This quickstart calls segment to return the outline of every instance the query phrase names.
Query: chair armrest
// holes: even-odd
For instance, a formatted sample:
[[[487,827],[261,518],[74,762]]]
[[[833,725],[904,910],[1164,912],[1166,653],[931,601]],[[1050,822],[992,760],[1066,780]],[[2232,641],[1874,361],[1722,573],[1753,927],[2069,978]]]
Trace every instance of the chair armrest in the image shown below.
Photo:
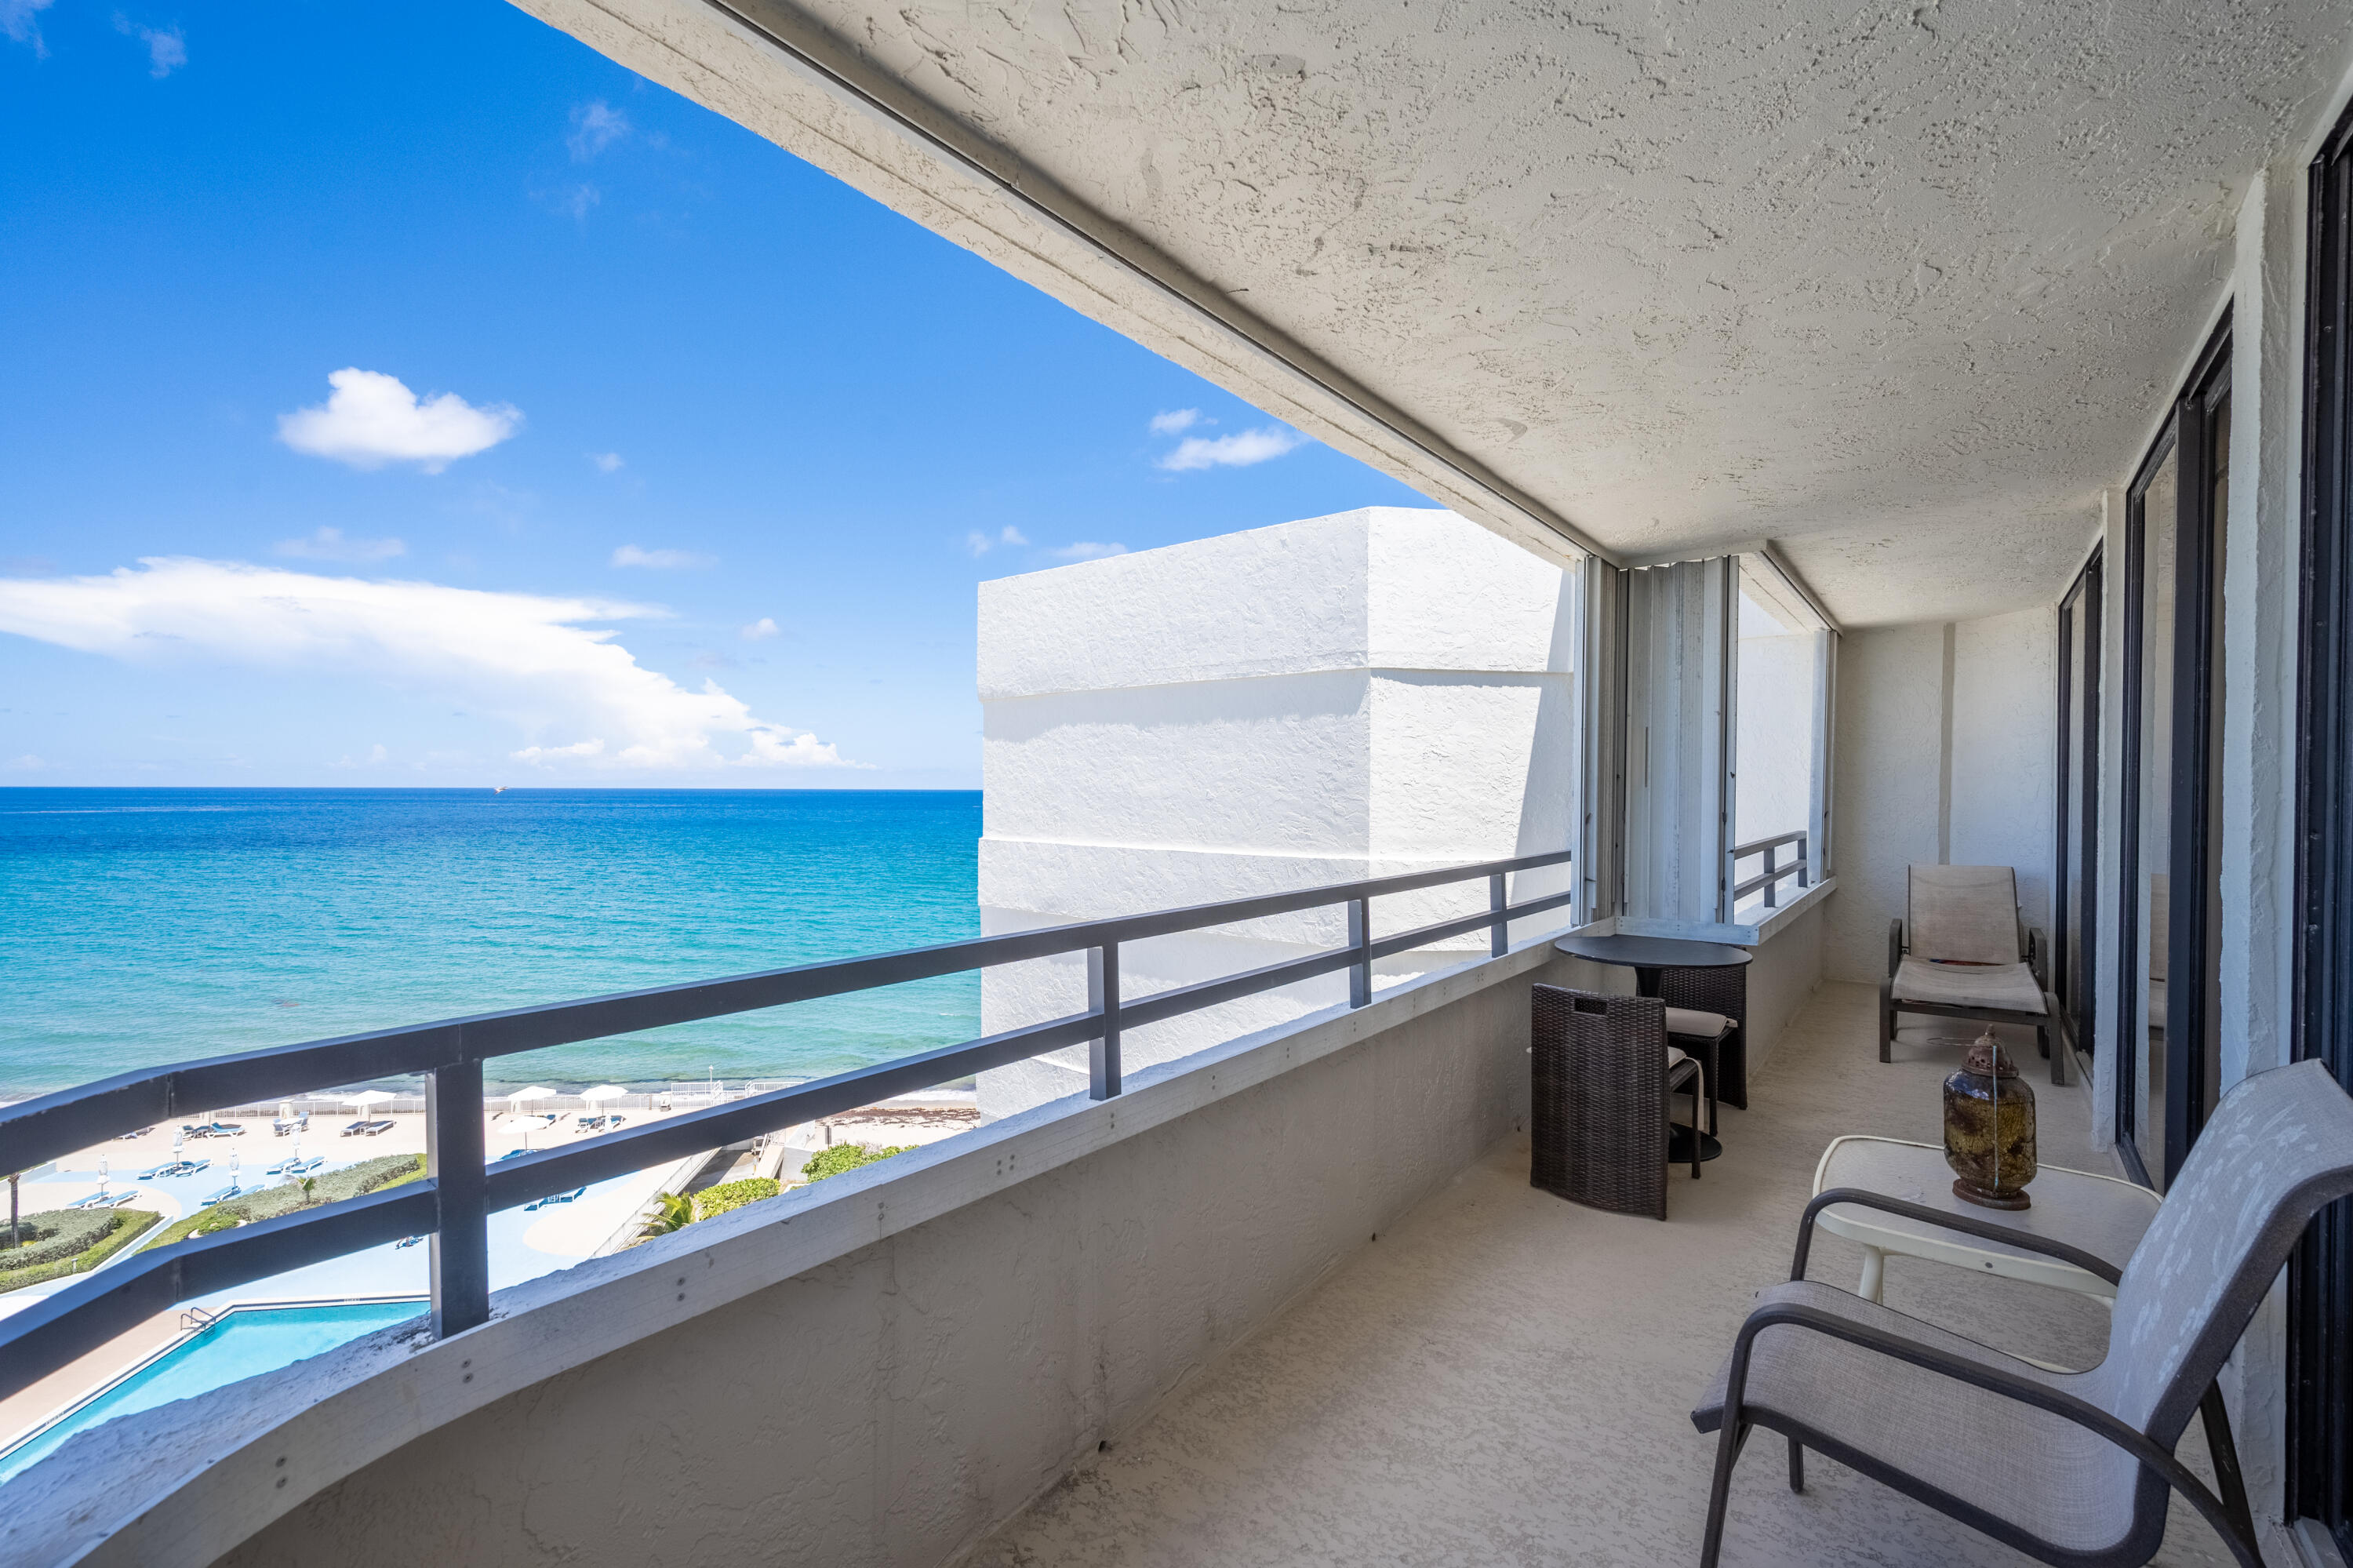
[[[2026,960],[2039,988],[2047,991],[2049,988],[2047,973],[2048,951],[2048,939],[2040,928],[2029,927],[2026,948]]]
[[[1903,933],[1903,920],[1899,917],[1891,920],[1889,930],[1887,975],[1892,979],[1899,969],[1904,954]]]
[[[1728,1371],[1722,1424],[1728,1442],[1740,1428],[1746,1381],[1755,1337],[1767,1327],[1784,1326],[1810,1330],[2032,1406],[2081,1425],[2116,1445],[2181,1493],[2231,1548],[2242,1568],[2264,1568],[2258,1546],[2237,1530],[2224,1507],[2179,1461],[2143,1433],[2088,1402],[2000,1367],[1987,1364],[1811,1307],[1791,1302],[1773,1302],[1754,1310],[1740,1329]]]
[[[1836,1204],[1851,1204],[1884,1211],[1942,1228],[2060,1259],[2113,1286],[2120,1281],[2120,1268],[2095,1255],[2057,1241],[1861,1189],[1833,1188],[1814,1196],[1802,1213],[1790,1277],[1793,1281],[1804,1278],[1817,1217],[1822,1210]]]

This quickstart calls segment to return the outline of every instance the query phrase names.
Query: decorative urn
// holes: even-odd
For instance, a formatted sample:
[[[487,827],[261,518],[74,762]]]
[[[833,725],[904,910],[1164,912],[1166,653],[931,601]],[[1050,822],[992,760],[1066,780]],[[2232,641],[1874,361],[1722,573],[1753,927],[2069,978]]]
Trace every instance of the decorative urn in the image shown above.
[[[1960,1069],[1947,1078],[1943,1089],[1945,1141],[1947,1161],[1957,1174],[1952,1192],[1965,1201],[1992,1208],[2021,1211],[2031,1203],[2024,1189],[2037,1173],[2034,1095],[1989,1026],[1966,1054]]]

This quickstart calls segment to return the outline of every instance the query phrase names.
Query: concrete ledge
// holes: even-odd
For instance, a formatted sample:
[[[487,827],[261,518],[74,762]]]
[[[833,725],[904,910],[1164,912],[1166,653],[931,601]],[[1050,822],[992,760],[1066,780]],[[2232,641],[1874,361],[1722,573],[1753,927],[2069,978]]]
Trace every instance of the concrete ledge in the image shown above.
[[[1185,1370],[1235,1339],[1365,1237],[1359,1227],[1398,1212],[1451,1176],[1524,1114],[1525,1008],[1502,998],[1448,1019],[1446,1010],[1556,961],[1547,937],[1384,991],[1364,1010],[1332,1009],[1136,1075],[1127,1094],[1109,1102],[1058,1101],[932,1147],[499,1294],[491,1323],[438,1343],[411,1329],[388,1330],[300,1364],[84,1433],[8,1484],[0,1561],[27,1564],[208,1565],[316,1495],[419,1439],[610,1356],[657,1341],[674,1348],[680,1327],[1110,1150],[1137,1151],[1149,1135],[1277,1085],[1313,1063],[1363,1063],[1324,1095],[1290,1084],[1279,1107],[1225,1114],[1172,1169],[1251,1160],[1271,1187],[1221,1167],[1201,1174],[1200,1211],[1275,1233],[1264,1257],[1206,1279],[1208,1318],[1138,1349],[1131,1385],[1081,1399],[1097,1425],[1134,1419]],[[1076,1456],[1057,1437],[1050,1461],[1024,1456],[1019,1496],[987,1495],[962,1506],[971,1517],[905,1523],[930,1532],[892,1554],[894,1561],[940,1556],[1008,1514]],[[334,1550],[336,1562],[414,1562],[418,1520],[377,1517]],[[1112,1178],[1144,1213],[1176,1201],[1163,1176],[1139,1177],[1131,1167],[1170,1170],[1167,1148],[1145,1145]],[[646,1418],[659,1429],[603,1434],[617,1457],[671,1430],[667,1414]],[[1250,1123],[1251,1116],[1317,1122],[1317,1138],[1284,1139]],[[634,1489],[628,1468],[617,1467],[586,1495],[602,1501]],[[886,1491],[890,1478],[834,1475],[829,1484]],[[1056,1202],[1100,1207],[1091,1195],[1055,1189]],[[1361,1055],[1385,1036],[1407,1054]],[[1340,1170],[1338,1144],[1354,1141],[1356,1167]],[[744,1546],[713,1538],[713,1562]],[[1235,1315],[1218,1321],[1220,1297]]]

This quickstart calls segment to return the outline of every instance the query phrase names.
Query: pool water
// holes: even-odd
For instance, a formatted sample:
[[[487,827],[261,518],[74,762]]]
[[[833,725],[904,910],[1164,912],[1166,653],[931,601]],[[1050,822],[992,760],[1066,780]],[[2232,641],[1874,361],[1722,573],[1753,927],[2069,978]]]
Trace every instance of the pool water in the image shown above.
[[[186,1398],[324,1352],[372,1331],[420,1317],[427,1308],[423,1299],[237,1308],[119,1380],[51,1425],[0,1454],[0,1483],[56,1449],[69,1437],[116,1417]]]

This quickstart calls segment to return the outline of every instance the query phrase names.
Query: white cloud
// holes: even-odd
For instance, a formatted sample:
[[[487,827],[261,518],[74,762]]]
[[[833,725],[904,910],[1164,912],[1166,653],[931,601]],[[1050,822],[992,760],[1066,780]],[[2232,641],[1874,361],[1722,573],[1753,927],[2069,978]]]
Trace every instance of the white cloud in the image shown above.
[[[1030,542],[1017,527],[1007,524],[995,538],[976,530],[967,534],[965,543],[969,553],[976,558],[999,544],[1008,546],[1028,546]]]
[[[1219,466],[1248,466],[1284,455],[1304,443],[1306,439],[1294,430],[1276,426],[1214,438],[1188,437],[1157,462],[1161,469],[1179,471],[1199,470]]]
[[[31,45],[37,58],[47,58],[48,52],[37,21],[37,14],[52,5],[54,0],[0,0],[0,28],[13,42]]]
[[[624,461],[617,452],[588,453],[590,462],[600,471],[608,474],[617,471],[624,466]]]
[[[0,766],[0,770],[17,772],[31,772],[46,770],[49,765],[41,757],[27,753],[19,756]]]
[[[780,634],[780,629],[773,618],[765,617],[742,628],[740,633],[743,639],[749,641],[758,641],[775,638]]]
[[[508,405],[470,406],[454,393],[444,393],[422,401],[394,376],[347,367],[327,376],[332,391],[326,404],[280,416],[280,440],[298,451],[335,460],[366,471],[395,461],[416,461],[428,473],[438,473],[452,461],[479,453],[512,437],[522,423],[522,412]]]
[[[1124,544],[1079,541],[1067,546],[1050,549],[1046,552],[1050,557],[1066,561],[1083,561],[1099,559],[1126,554],[1126,547]]]
[[[631,130],[630,122],[623,112],[613,109],[601,100],[575,108],[571,114],[572,132],[565,140],[574,163],[588,163],[615,143],[627,137]]]
[[[695,692],[640,665],[605,623],[662,617],[660,609],[628,602],[470,590],[424,582],[334,577],[241,563],[154,556],[105,576],[45,579],[0,578],[0,630],[146,666],[207,662],[364,676],[410,691],[429,690],[468,710],[511,722],[523,744],[512,757],[545,767],[614,773],[846,765],[832,744],[760,717],[712,681]]]
[[[272,546],[275,554],[296,558],[367,563],[396,557],[406,553],[406,542],[395,536],[376,539],[346,538],[338,528],[322,525],[308,537],[281,540]]]
[[[601,190],[592,183],[583,183],[546,198],[555,210],[570,217],[576,222],[584,222],[588,213],[601,203]]]
[[[669,569],[706,567],[716,564],[716,556],[690,551],[665,548],[645,549],[634,544],[626,544],[613,550],[608,565],[617,567],[629,567]]]
[[[383,765],[390,759],[388,750],[382,743],[374,745],[367,758],[356,759],[347,753],[331,766],[342,769],[348,769]]]
[[[168,29],[155,29],[136,24],[119,11],[113,19],[116,31],[126,36],[135,37],[146,45],[149,52],[151,78],[161,79],[168,77],[175,68],[187,62],[184,32],[176,25]]]
[[[1199,410],[1195,408],[1159,411],[1149,421],[1149,429],[1154,434],[1166,435],[1179,434],[1196,424],[1201,418]]]

